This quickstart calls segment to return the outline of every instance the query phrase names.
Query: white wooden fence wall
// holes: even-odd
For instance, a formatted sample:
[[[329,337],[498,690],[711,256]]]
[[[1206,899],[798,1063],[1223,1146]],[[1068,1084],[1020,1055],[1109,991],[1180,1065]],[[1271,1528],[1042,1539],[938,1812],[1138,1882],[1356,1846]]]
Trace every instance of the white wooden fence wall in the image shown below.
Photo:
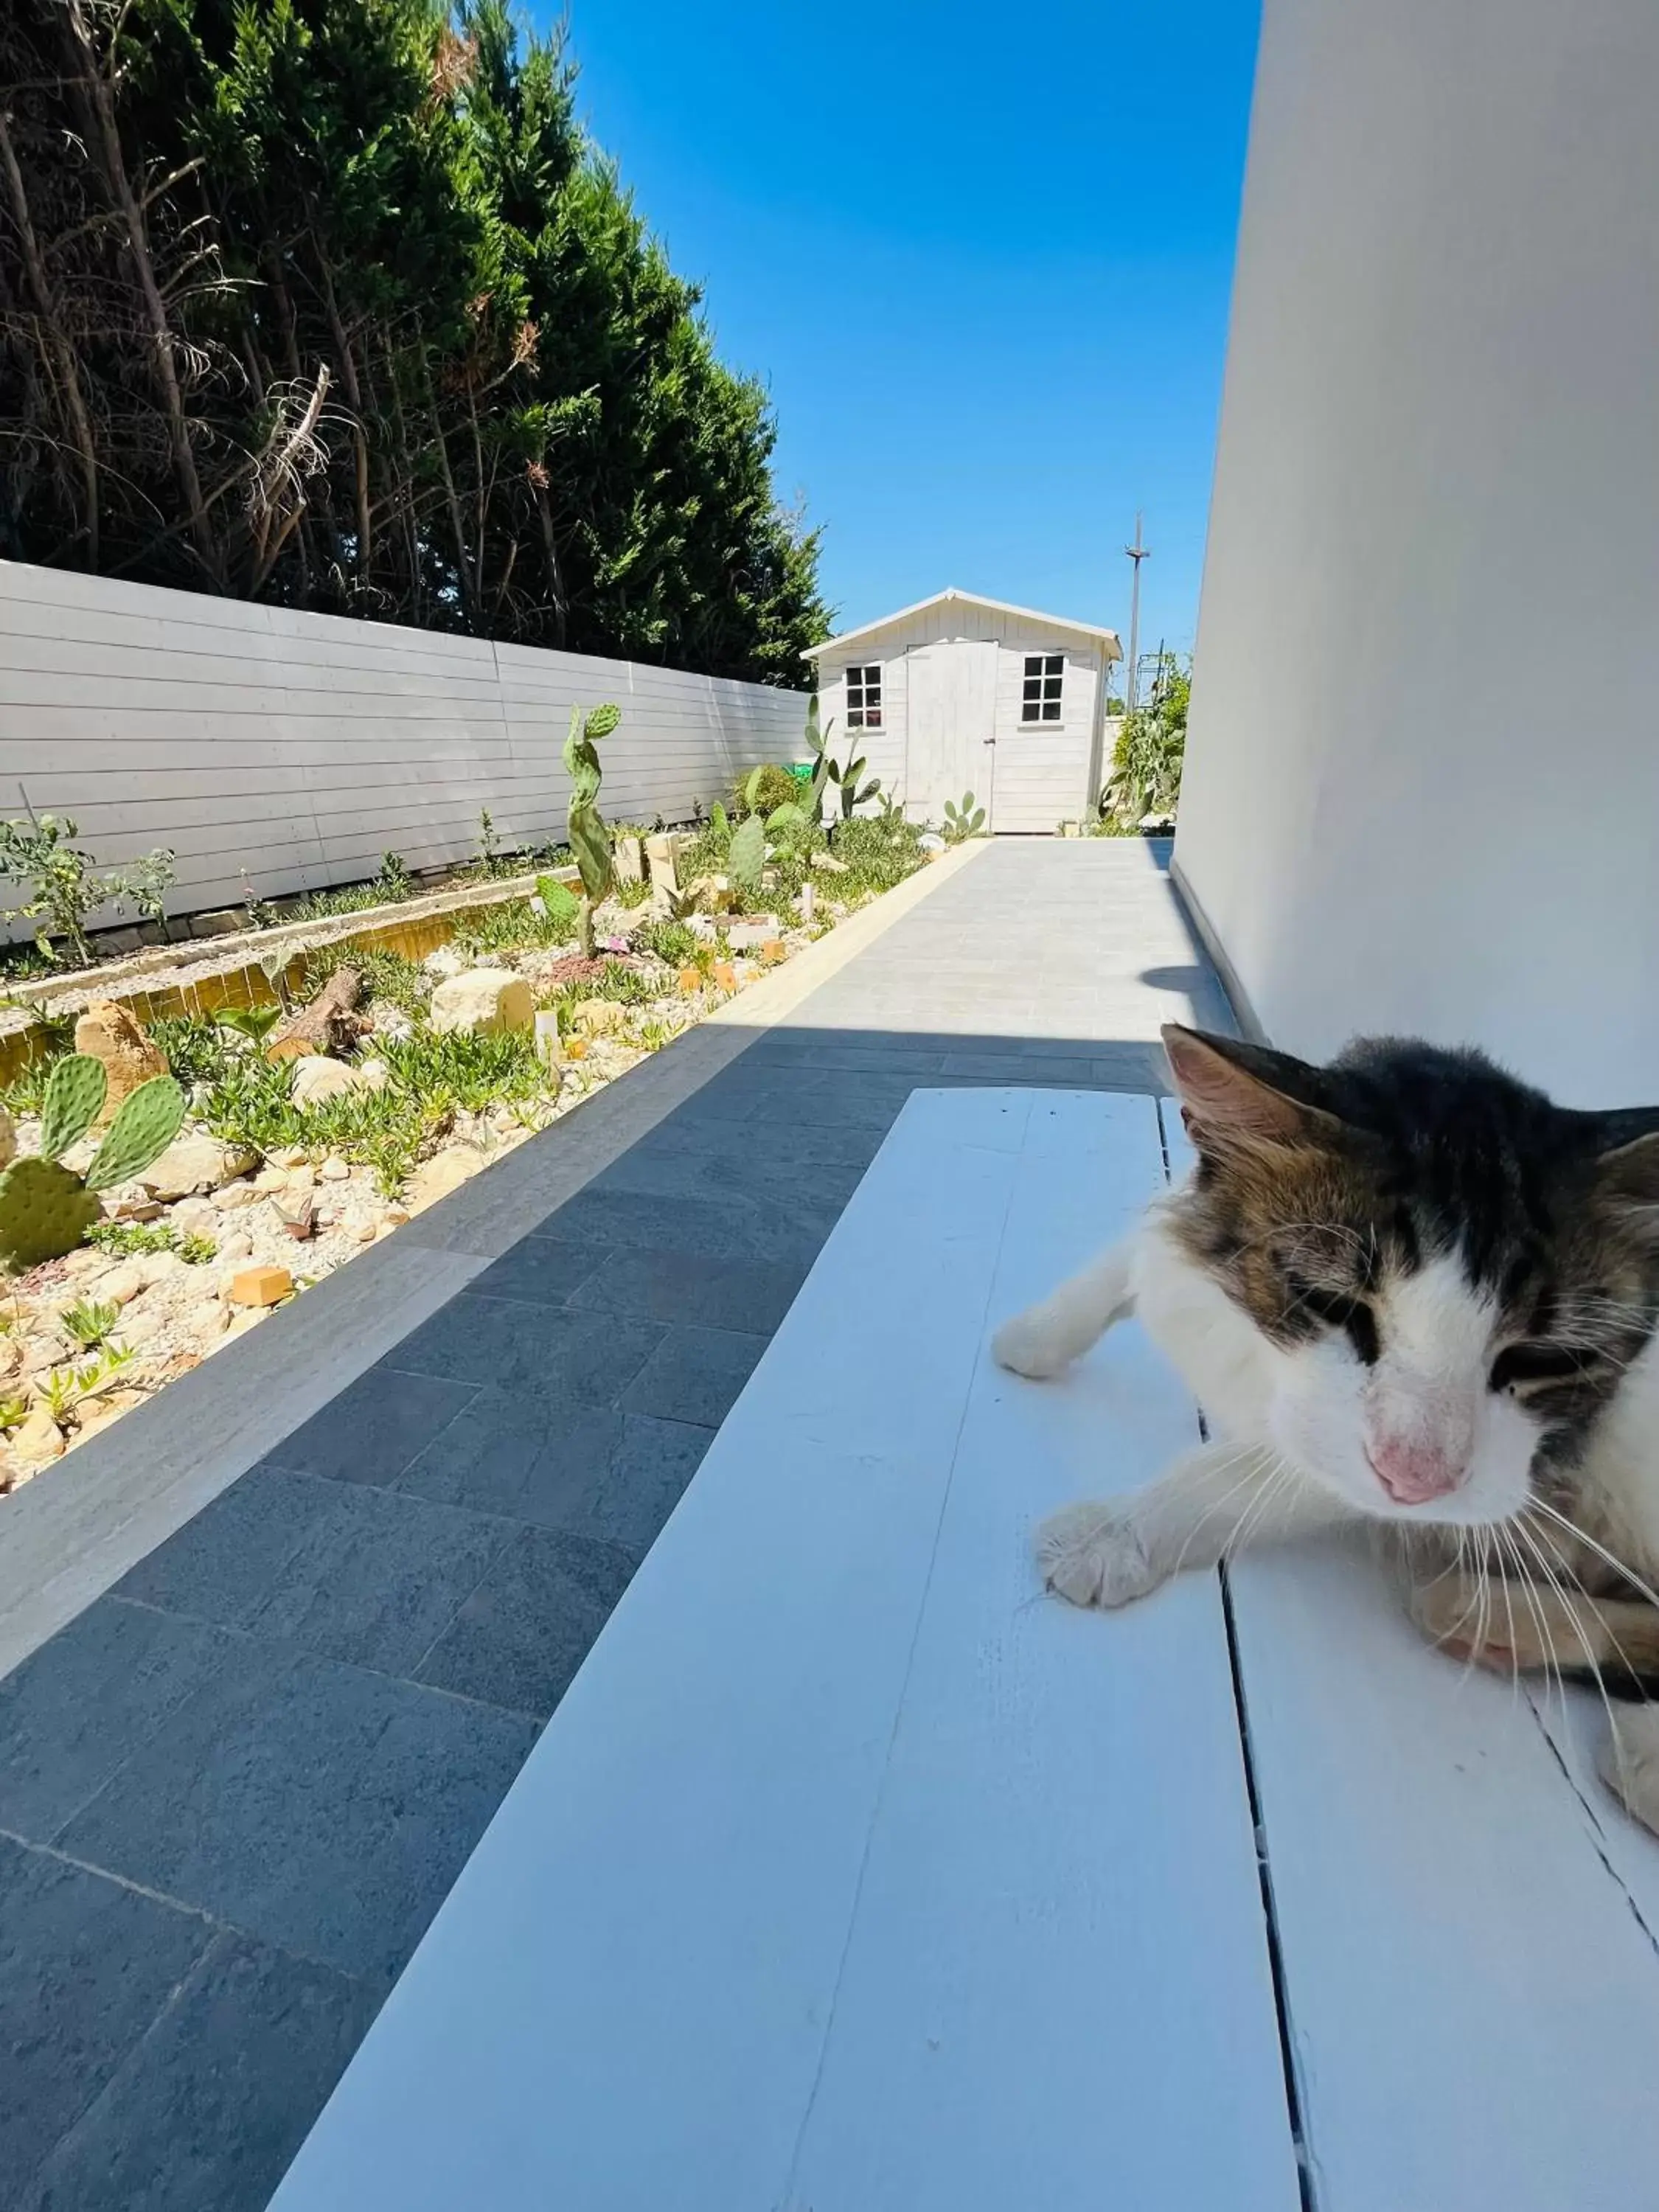
[[[480,809],[489,810],[504,848],[564,837],[568,781],[559,758],[572,705],[616,700],[623,720],[605,746],[604,809],[612,820],[688,819],[757,762],[802,757],[805,696],[747,682],[282,610],[0,561],[0,815],[69,813],[99,863],[115,866],[161,845],[176,850],[178,878],[168,910],[183,914],[372,877],[387,848],[416,869],[462,860],[477,851]]]

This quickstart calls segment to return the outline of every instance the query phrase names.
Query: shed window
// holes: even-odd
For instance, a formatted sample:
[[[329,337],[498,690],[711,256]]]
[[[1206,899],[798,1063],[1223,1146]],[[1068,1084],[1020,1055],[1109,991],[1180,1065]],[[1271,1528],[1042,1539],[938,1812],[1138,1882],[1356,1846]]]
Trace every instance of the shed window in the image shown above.
[[[1027,655],[1024,659],[1021,723],[1057,722],[1061,719],[1064,658],[1062,653]]]
[[[879,729],[883,726],[882,704],[882,671],[878,663],[850,666],[847,669],[847,725],[849,729]]]

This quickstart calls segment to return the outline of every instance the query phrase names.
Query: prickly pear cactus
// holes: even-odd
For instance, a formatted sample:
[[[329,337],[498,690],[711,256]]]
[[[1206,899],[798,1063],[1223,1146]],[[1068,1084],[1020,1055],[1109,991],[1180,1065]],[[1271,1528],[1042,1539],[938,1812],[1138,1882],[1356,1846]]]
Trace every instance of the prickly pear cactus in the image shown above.
[[[756,894],[761,890],[765,859],[765,826],[758,814],[750,814],[732,834],[727,854],[726,868],[730,878],[746,894]]]
[[[569,842],[580,872],[585,895],[579,915],[581,947],[585,957],[593,957],[592,911],[612,887],[613,872],[610,834],[599,813],[597,802],[603,773],[595,745],[616,728],[621,718],[619,707],[608,702],[591,709],[585,717],[580,707],[573,708],[569,732],[562,752],[563,763],[572,781],[568,817]]]
[[[75,1249],[100,1215],[99,1201],[81,1179],[56,1162],[43,1158],[29,1157],[14,1161],[0,1177],[0,1256],[12,1271],[19,1272]]]
[[[102,1061],[89,1054],[73,1054],[58,1060],[48,1079],[43,1099],[40,1154],[47,1161],[56,1161],[90,1129],[105,1102],[108,1075]]]
[[[185,1098],[179,1085],[172,1077],[158,1076],[139,1085],[121,1105],[87,1171],[86,1185],[92,1191],[106,1189],[137,1176],[164,1152],[179,1133],[185,1114]]]
[[[565,927],[576,919],[580,902],[566,884],[553,876],[541,875],[536,878],[538,896],[541,898],[544,912],[549,921],[558,927]]]
[[[43,1101],[41,1154],[13,1161],[0,1176],[0,1261],[15,1273],[74,1250],[100,1215],[96,1192],[131,1178],[154,1162],[176,1136],[184,1119],[185,1095],[172,1077],[156,1077],[137,1087],[122,1104],[83,1178],[62,1165],[60,1155],[86,1134],[104,1104],[107,1079],[104,1065],[93,1055],[71,1054],[58,1061],[48,1079]]]

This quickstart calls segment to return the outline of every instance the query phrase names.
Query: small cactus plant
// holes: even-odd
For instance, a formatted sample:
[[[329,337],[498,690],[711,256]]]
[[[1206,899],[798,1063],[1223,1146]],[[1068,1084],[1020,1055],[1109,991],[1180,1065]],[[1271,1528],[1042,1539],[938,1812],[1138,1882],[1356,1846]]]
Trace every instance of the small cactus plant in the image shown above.
[[[612,886],[614,877],[611,836],[596,804],[603,773],[595,745],[615,729],[622,718],[619,706],[606,702],[586,711],[574,706],[562,759],[572,781],[568,814],[568,840],[579,869],[584,892],[578,915],[580,942],[584,957],[594,957],[592,912]]]
[[[562,930],[578,919],[580,902],[567,884],[550,874],[541,874],[536,878],[537,893],[542,902],[544,915],[550,924]]]
[[[733,831],[728,848],[726,867],[730,880],[747,896],[757,896],[761,890],[765,864],[765,824],[758,814],[750,814]]]
[[[185,1110],[183,1092],[172,1077],[157,1076],[138,1086],[121,1105],[83,1177],[62,1165],[60,1155],[88,1133],[103,1105],[108,1078],[103,1064],[90,1054],[70,1054],[56,1064],[48,1080],[43,1103],[40,1154],[15,1160],[0,1176],[0,1260],[15,1273],[73,1250],[100,1216],[96,1193],[133,1177],[155,1161],[177,1135]]]
[[[984,827],[987,817],[985,809],[976,805],[974,793],[970,790],[965,792],[960,804],[948,799],[945,804],[944,835],[952,843],[979,835]]]

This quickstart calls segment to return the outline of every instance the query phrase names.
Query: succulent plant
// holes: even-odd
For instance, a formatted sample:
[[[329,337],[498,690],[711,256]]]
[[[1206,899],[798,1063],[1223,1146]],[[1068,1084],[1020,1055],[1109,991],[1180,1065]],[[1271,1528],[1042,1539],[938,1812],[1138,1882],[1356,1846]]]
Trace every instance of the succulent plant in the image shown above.
[[[765,825],[760,815],[751,813],[733,831],[728,848],[726,867],[730,880],[746,894],[757,894],[761,890],[765,860]]]
[[[987,818],[984,807],[976,805],[974,793],[970,790],[964,793],[961,803],[945,800],[944,833],[949,842],[957,842],[978,835],[983,828]]]
[[[872,778],[860,787],[858,781],[867,765],[867,757],[861,756],[837,763],[828,751],[829,733],[834,724],[821,727],[817,696],[815,692],[809,700],[805,739],[814,757],[804,811],[813,824],[821,821],[825,783],[833,782],[840,791],[842,819],[850,819],[857,806],[878,796],[882,787],[878,778]]]
[[[544,914],[550,922],[559,927],[567,927],[578,918],[580,902],[566,884],[552,875],[542,874],[536,878],[537,894],[541,899]]]
[[[562,753],[563,763],[572,781],[568,814],[568,838],[585,891],[578,913],[580,939],[584,957],[593,957],[592,910],[611,888],[614,877],[611,836],[596,804],[603,775],[596,743],[614,731],[622,718],[619,706],[608,702],[589,709],[585,717],[580,707],[573,707],[569,730]]]
[[[43,1103],[40,1154],[15,1160],[0,1176],[0,1259],[15,1272],[73,1250],[100,1216],[96,1193],[131,1178],[156,1159],[178,1133],[185,1111],[184,1094],[172,1077],[156,1076],[137,1088],[121,1105],[83,1177],[62,1165],[60,1155],[86,1135],[103,1106],[108,1079],[103,1064],[90,1054],[71,1054],[58,1061],[48,1079]]]

